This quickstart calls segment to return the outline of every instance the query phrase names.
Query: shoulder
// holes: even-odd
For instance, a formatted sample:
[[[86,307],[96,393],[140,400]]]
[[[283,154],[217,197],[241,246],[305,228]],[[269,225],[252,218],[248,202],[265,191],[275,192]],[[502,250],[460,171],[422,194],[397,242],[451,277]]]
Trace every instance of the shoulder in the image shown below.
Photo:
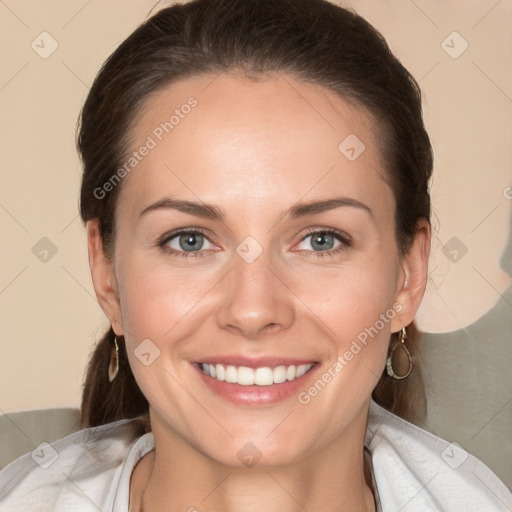
[[[109,424],[82,430],[50,444],[42,444],[33,451],[15,460],[0,471],[0,509],[7,512],[34,510],[44,511],[105,510],[104,506],[112,502],[125,460],[138,437],[142,434],[137,420],[123,420]]]
[[[383,512],[398,510],[404,512],[421,510],[427,512],[464,510],[477,512],[500,511],[508,511],[512,509],[512,494],[493,472],[484,464],[455,443],[450,443],[404,420],[371,401],[365,444],[371,453],[373,469]]]

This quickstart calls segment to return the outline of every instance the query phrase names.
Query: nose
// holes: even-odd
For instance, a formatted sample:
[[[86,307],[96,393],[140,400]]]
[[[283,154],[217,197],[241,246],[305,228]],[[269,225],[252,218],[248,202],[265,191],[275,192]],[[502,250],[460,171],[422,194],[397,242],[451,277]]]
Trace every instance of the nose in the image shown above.
[[[236,255],[234,266],[223,281],[223,288],[221,296],[221,303],[217,310],[217,322],[220,327],[237,333],[248,339],[256,340],[271,332],[275,333],[288,328],[293,324],[295,313],[293,292],[287,287],[283,276],[280,276],[278,271],[271,268],[268,258],[264,252],[260,257],[251,263],[248,263]]]

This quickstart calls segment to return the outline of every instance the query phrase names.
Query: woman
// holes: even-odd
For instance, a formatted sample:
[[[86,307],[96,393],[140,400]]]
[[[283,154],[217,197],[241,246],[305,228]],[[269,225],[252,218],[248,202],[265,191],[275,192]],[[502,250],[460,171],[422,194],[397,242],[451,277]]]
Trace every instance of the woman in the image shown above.
[[[380,35],[362,17],[322,0],[199,0],[161,10],[139,28],[109,58],[92,87],[81,115],[78,144],[84,165],[80,212],[87,228],[91,272],[97,297],[112,326],[97,346],[87,372],[82,408],[83,425],[88,428],[54,443],[39,465],[27,454],[0,472],[1,510],[201,511],[205,510],[360,511],[509,510],[512,506],[511,494],[490,470],[463,450],[404,421],[422,413],[424,404],[412,323],[425,289],[430,241],[430,201],[428,185],[432,170],[431,146],[422,121],[420,91],[415,81],[394,57]]]

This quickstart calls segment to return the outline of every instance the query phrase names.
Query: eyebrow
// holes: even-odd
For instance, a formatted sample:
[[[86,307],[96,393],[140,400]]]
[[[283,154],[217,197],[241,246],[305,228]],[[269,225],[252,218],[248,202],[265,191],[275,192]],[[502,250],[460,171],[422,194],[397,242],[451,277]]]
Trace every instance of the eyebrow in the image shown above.
[[[210,204],[169,198],[164,198],[146,207],[139,215],[139,218],[153,211],[164,209],[172,209],[207,219],[224,221],[226,217],[224,211],[214,204]],[[351,198],[343,197],[328,198],[329,199],[298,203],[294,205],[284,214],[282,218],[287,217],[292,219],[296,219],[320,213],[341,207],[351,207],[359,209],[366,212],[373,218],[373,213],[370,207],[359,201]]]
[[[169,198],[164,198],[146,207],[139,215],[139,218],[155,210],[168,209],[174,209],[185,213],[214,220],[224,220],[225,216],[224,212],[219,208],[217,206],[204,203],[199,203],[191,201],[180,200]]]
[[[306,203],[298,203],[291,208],[285,215],[293,219],[324,212],[340,207],[351,207],[360,209],[368,213],[373,219],[373,213],[370,207],[359,201],[351,198],[343,197],[337,197],[324,200],[314,201]]]

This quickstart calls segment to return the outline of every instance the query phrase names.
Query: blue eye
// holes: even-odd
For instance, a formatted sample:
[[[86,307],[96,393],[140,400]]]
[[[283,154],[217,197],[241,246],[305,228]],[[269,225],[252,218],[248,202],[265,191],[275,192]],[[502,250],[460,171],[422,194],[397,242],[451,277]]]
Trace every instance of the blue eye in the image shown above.
[[[337,240],[333,235],[326,232],[316,232],[307,236],[307,238],[311,238],[310,244],[313,249],[322,251],[325,250],[329,250],[333,249]]]
[[[317,230],[315,231],[310,231],[306,236],[302,238],[301,243],[305,242],[306,240],[310,239],[309,244],[312,249],[306,248],[299,249],[305,251],[311,255],[322,257],[326,255],[332,256],[337,253],[346,249],[351,246],[351,242],[349,238],[340,232],[332,230]]]
[[[181,250],[188,251],[189,249],[192,251],[197,251],[201,249],[204,243],[204,239],[203,235],[196,233],[185,233],[187,234],[182,234],[177,237],[178,243]]]
[[[163,240],[158,245],[174,255],[186,257],[205,257],[202,253],[202,249],[212,249],[209,246],[205,247],[205,242],[213,246],[213,245],[205,235],[199,231],[196,230],[192,231],[181,231],[169,236],[163,238]]]

